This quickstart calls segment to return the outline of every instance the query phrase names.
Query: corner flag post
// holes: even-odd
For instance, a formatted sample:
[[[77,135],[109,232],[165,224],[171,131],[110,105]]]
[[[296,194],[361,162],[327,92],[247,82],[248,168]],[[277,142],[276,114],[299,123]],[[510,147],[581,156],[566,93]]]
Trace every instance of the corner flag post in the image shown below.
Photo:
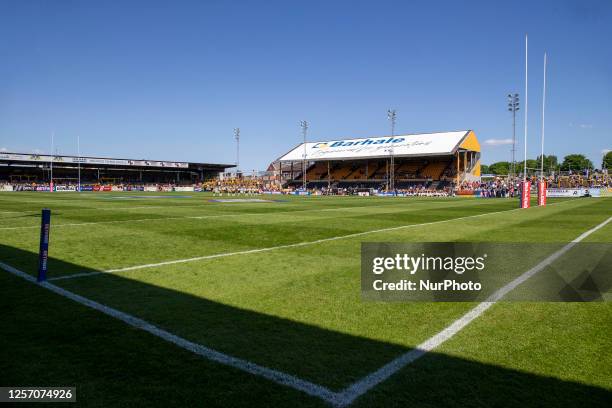
[[[46,281],[47,277],[48,255],[49,238],[50,230],[50,224],[51,210],[46,208],[42,210],[41,225],[40,241],[39,254],[39,265],[38,272],[37,281],[40,282]]]

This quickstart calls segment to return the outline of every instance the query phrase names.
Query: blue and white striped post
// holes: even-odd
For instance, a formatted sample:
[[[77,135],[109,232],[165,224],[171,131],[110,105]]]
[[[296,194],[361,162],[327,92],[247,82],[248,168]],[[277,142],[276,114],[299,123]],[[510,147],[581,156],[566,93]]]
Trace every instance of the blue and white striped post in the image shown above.
[[[49,241],[50,227],[50,220],[51,214],[51,210],[46,208],[42,210],[41,225],[40,243],[39,252],[39,264],[37,280],[39,282],[44,282],[47,278],[48,254]]]

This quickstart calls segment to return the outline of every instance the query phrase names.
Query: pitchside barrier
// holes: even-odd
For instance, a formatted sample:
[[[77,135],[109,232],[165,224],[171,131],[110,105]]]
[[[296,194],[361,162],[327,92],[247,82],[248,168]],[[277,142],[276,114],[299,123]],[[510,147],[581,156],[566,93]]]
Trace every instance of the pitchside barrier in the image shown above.
[[[606,194],[609,189],[607,188],[550,188],[546,190],[549,197],[560,197],[575,198],[588,196],[595,197],[606,196]]]

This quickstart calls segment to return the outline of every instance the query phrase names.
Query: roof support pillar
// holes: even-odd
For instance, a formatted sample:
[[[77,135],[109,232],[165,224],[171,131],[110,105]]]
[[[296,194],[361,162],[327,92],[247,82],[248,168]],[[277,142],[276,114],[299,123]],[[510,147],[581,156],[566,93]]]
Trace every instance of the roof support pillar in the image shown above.
[[[459,174],[460,170],[459,163],[460,156],[459,155],[459,151],[457,151],[456,154],[456,162],[457,166],[456,177],[456,182],[457,186],[459,182]]]

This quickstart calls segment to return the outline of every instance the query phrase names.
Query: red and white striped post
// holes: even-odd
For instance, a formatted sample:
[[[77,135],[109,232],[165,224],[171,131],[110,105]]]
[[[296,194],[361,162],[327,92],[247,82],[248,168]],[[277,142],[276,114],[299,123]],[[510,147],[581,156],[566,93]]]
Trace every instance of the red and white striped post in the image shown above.
[[[547,197],[546,184],[547,184],[545,180],[539,180],[538,183],[538,206],[544,206],[546,205]]]
[[[524,180],[521,184],[521,195],[520,208],[529,208],[530,206],[530,198],[531,182],[527,180]]]

